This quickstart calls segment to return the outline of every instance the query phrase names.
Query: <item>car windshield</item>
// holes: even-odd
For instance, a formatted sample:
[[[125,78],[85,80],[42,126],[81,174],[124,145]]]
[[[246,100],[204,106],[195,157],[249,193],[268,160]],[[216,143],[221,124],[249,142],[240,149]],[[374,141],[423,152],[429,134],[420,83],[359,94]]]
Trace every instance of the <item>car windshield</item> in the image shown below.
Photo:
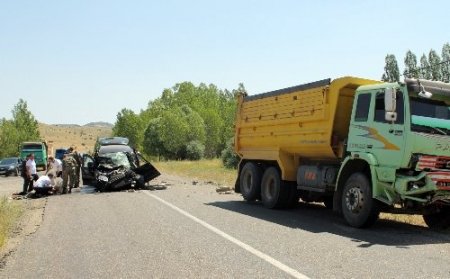
[[[99,155],[98,159],[99,165],[111,167],[123,167],[130,168],[130,162],[126,153],[122,152],[116,152],[114,153],[106,153]]]
[[[8,158],[1,160],[0,163],[3,164],[7,165],[8,164],[13,164],[17,162],[17,159],[13,158]]]
[[[450,135],[450,106],[443,101],[434,100],[421,98],[411,98],[412,130],[421,132],[430,133],[436,133],[446,135]]]

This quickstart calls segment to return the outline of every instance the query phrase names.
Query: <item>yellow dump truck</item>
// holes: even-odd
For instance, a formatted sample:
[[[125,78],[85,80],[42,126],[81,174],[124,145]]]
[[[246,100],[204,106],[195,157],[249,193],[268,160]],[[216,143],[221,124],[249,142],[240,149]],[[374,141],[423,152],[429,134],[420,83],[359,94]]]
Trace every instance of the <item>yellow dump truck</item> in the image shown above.
[[[397,83],[389,83],[354,77],[344,77],[333,80],[328,79],[251,96],[240,94],[238,101],[235,129],[235,151],[241,157],[235,189],[248,201],[259,200],[268,208],[292,207],[300,199],[306,202],[321,202],[342,214],[349,225],[356,227],[370,226],[378,217],[380,211],[423,214],[425,222],[431,227],[450,226],[450,84],[423,80],[407,80]]]

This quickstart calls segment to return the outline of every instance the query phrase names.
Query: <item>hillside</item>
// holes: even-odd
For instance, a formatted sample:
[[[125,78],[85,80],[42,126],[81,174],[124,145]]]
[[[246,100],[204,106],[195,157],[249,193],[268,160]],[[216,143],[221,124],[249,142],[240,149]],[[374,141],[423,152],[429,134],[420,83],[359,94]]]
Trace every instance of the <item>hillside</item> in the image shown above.
[[[84,153],[89,153],[93,151],[94,145],[98,137],[104,137],[111,136],[112,132],[112,126],[103,125],[94,126],[64,125],[66,124],[50,125],[39,122],[39,129],[42,139],[46,141],[49,145],[49,154],[54,154],[54,150],[58,148],[66,148],[72,145],[76,145],[79,152]]]

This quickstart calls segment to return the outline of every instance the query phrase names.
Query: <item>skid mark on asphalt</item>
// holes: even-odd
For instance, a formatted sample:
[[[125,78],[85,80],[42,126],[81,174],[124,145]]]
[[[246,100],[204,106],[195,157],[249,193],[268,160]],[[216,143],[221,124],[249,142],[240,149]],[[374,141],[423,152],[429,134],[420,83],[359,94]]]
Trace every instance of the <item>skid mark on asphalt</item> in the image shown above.
[[[218,235],[231,242],[237,245],[243,249],[247,251],[269,263],[275,267],[296,278],[303,279],[309,278],[309,277],[286,265],[264,253],[237,239],[231,236],[217,228],[194,216],[170,203],[164,200],[159,197],[148,192],[144,192],[144,193],[176,211],[195,222],[199,224]]]

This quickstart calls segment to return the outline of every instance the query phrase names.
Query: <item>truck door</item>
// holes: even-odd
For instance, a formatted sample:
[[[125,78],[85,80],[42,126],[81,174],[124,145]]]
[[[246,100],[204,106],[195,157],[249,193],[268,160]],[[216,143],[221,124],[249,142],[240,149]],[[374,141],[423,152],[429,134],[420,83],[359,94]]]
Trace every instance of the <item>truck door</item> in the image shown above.
[[[385,120],[384,97],[384,90],[376,90],[361,92],[357,97],[353,111],[348,143],[348,151],[370,153],[375,155],[380,166],[391,166],[398,167],[403,158],[404,134],[404,99],[402,93],[397,93],[397,101],[396,105],[397,111],[397,119],[394,123],[390,123]]]
[[[380,166],[391,166],[397,168],[401,165],[403,159],[404,151],[405,134],[404,125],[404,100],[402,92],[397,90],[396,97],[396,104],[397,120],[393,122],[385,120],[385,116],[384,91],[380,91],[374,94],[374,106],[373,127],[376,134],[375,138],[377,142],[373,142],[373,152],[376,156]]]

